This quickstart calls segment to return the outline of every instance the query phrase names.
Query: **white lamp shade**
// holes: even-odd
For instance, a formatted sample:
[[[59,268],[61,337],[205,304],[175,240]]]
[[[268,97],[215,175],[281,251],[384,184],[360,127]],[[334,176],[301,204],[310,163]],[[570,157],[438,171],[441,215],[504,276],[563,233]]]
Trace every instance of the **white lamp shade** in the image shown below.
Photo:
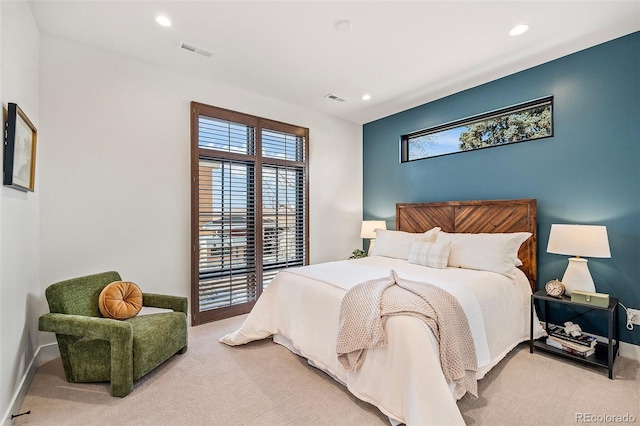
[[[548,243],[547,252],[551,253],[578,256],[602,258],[611,258],[606,227],[595,225],[574,225],[552,224]]]
[[[566,294],[569,295],[576,290],[595,292],[595,286],[587,265],[588,261],[579,256],[603,258],[611,258],[606,227],[595,225],[572,225],[552,224],[548,243],[547,252],[557,254],[578,256],[569,259],[569,263],[562,280],[566,290]]]
[[[362,221],[361,232],[361,238],[375,239],[376,235],[375,230],[378,229],[382,229],[386,230],[386,221],[372,220]]]

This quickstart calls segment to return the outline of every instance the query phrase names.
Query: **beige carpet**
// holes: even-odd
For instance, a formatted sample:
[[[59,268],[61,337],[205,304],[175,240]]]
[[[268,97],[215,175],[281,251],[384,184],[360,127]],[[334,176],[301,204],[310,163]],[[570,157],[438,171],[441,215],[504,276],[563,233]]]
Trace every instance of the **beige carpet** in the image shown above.
[[[190,328],[190,345],[187,354],[177,355],[135,384],[133,392],[125,398],[111,398],[107,384],[72,384],[65,381],[60,359],[56,359],[40,366],[19,412],[32,411],[14,420],[15,425],[314,425],[389,425],[387,419],[375,407],[357,400],[345,388],[286,349],[267,340],[234,348],[218,343],[219,337],[239,327],[244,316]],[[527,345],[518,347],[479,383],[480,398],[476,399],[464,397],[459,404],[466,423],[476,425],[573,425],[583,423],[575,416],[632,415],[640,424],[640,380],[638,363],[624,358],[616,360],[615,380],[608,380],[605,369],[586,367],[541,353],[529,354]]]

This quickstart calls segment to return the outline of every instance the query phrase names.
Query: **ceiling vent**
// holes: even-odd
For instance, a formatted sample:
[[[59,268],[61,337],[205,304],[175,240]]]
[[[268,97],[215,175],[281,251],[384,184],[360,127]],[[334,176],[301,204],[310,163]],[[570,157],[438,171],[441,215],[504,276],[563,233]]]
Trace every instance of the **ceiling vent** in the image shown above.
[[[346,101],[345,99],[338,96],[330,93],[325,96],[326,98],[340,102],[344,102]]]
[[[179,47],[188,51],[207,57],[212,57],[213,53],[204,49],[185,43],[180,42]]]

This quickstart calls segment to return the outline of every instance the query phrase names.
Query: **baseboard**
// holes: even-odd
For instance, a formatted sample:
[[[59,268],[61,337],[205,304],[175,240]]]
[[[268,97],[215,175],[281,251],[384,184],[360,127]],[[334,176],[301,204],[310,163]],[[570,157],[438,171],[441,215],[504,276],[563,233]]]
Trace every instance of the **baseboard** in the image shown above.
[[[60,356],[57,344],[55,343],[39,346],[27,368],[17,389],[12,399],[8,409],[3,418],[3,426],[12,426],[12,415],[19,414],[18,411],[20,408],[26,395],[37,370],[38,366],[45,362],[52,360]]]
[[[619,355],[628,358],[635,360],[640,362],[640,346],[624,342],[620,342]]]

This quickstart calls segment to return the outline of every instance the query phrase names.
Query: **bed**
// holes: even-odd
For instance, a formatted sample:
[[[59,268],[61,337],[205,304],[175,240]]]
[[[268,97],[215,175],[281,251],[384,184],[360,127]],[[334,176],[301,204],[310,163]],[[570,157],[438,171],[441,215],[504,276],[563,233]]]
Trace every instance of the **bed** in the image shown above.
[[[389,419],[392,424],[425,425],[430,424],[463,425],[464,421],[455,401],[462,396],[454,383],[447,383],[441,369],[437,341],[430,329],[418,318],[402,315],[388,317],[384,325],[388,341],[385,347],[369,349],[362,365],[355,371],[346,370],[338,361],[336,353],[336,340],[341,303],[346,293],[357,284],[389,275],[392,271],[406,279],[429,283],[444,288],[456,298],[465,311],[474,341],[477,360],[477,379],[481,379],[519,343],[529,339],[529,299],[536,280],[536,199],[422,203],[401,203],[396,206],[396,234],[392,231],[384,238],[431,235],[436,234],[433,245],[448,244],[452,251],[448,261],[453,263],[455,246],[458,265],[434,268],[410,262],[402,255],[395,256],[391,246],[379,237],[371,256],[361,259],[339,261],[288,269],[278,273],[261,296],[240,329],[221,338],[220,342],[234,346],[273,336],[273,341],[285,346],[344,385],[357,397],[378,407]],[[492,253],[494,245],[501,250],[513,246],[514,235],[527,233],[525,242],[517,242],[507,273],[502,273],[504,259],[500,259],[499,268],[476,268],[479,246],[484,253]],[[535,320],[534,329],[536,335],[542,335],[543,331]],[[494,244],[497,239],[511,244]],[[485,248],[477,244],[489,241]],[[413,240],[411,249],[420,244]]]

